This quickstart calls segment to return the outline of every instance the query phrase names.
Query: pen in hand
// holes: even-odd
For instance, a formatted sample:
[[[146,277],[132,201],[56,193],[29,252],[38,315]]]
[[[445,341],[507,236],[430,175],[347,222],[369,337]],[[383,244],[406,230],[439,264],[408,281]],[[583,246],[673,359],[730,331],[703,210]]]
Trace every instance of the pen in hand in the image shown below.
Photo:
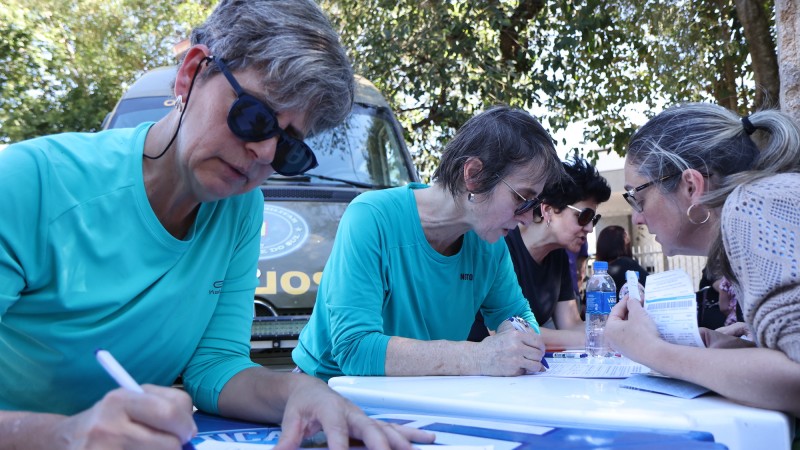
[[[95,355],[98,362],[104,369],[117,383],[121,387],[132,392],[143,394],[146,393],[142,388],[132,377],[107,350],[99,349],[95,351]],[[183,444],[182,450],[194,450],[195,448],[190,441]]]
[[[523,318],[516,316],[506,319],[511,323],[515,330],[524,332],[528,332],[528,328],[529,326]],[[541,362],[542,366],[549,369],[549,365],[543,355]]]

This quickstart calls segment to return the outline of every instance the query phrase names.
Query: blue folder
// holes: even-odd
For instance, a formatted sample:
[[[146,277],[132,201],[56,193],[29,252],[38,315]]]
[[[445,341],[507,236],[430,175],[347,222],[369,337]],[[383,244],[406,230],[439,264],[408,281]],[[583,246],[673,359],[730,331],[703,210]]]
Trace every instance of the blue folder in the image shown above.
[[[714,442],[713,436],[706,432],[690,432],[667,430],[610,429],[594,428],[541,426],[530,423],[521,423],[514,427],[504,423],[487,420],[453,418],[415,414],[369,414],[380,420],[407,425],[437,433],[437,437],[457,437],[463,445],[485,445],[495,442],[503,444],[494,446],[517,450],[550,449],[610,449],[630,450],[634,449],[657,450],[726,450],[726,446]],[[196,446],[206,440],[270,444],[277,444],[281,429],[278,425],[268,425],[227,419],[198,412],[194,415],[200,434],[192,441]],[[317,440],[306,443],[302,447],[326,448]],[[355,442],[351,445],[352,449],[362,448]],[[520,427],[531,431],[519,431]]]

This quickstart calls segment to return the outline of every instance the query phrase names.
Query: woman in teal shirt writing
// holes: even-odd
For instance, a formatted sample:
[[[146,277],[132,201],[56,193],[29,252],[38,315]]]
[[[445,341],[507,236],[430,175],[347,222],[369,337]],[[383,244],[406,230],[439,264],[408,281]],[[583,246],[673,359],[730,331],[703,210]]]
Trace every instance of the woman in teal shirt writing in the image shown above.
[[[469,119],[443,151],[433,186],[418,184],[362,194],[351,203],[341,220],[331,255],[326,265],[312,316],[292,356],[300,371],[325,379],[339,375],[491,375],[506,376],[540,371],[544,348],[533,316],[517,282],[506,245],[501,238],[520,224],[530,223],[543,185],[563,173],[549,134],[528,112],[497,106]],[[481,310],[489,327],[500,332],[480,343],[465,342],[476,313]],[[526,319],[537,333],[515,333],[507,319],[515,315]]]
[[[281,449],[296,448],[304,437],[325,430],[330,448],[346,449],[350,434],[375,449],[412,449],[406,436],[429,442],[433,437],[368,419],[358,408],[312,377],[271,371],[249,360],[249,342],[263,206],[259,185],[274,172],[296,176],[317,165],[313,152],[301,139],[307,134],[335,126],[349,114],[354,88],[352,69],[338,37],[319,8],[312,0],[223,1],[192,35],[192,44],[179,67],[174,85],[177,107],[158,123],[96,133],[66,133],[17,143],[0,152],[0,197],[4,208],[0,216],[0,448],[118,448],[177,449],[196,433],[191,406],[228,417],[282,424]],[[143,387],[144,393],[120,390],[94,359],[97,347],[107,348]],[[170,387],[180,374],[186,392]]]

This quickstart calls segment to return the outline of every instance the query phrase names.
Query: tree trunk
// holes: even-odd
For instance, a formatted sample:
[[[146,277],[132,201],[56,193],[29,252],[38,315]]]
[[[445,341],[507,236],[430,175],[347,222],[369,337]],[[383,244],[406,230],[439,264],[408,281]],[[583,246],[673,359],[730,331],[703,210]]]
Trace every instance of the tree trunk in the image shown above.
[[[738,111],[737,83],[737,74],[734,65],[733,56],[727,48],[723,46],[720,50],[716,64],[716,66],[719,77],[714,84],[714,89],[713,94],[719,105],[724,107],[733,111]],[[721,21],[717,30],[718,37],[720,42],[724,42],[729,39],[731,35],[731,31],[727,21]],[[726,4],[724,0],[715,0],[712,4],[716,4],[718,11],[724,11]]]
[[[748,44],[755,84],[755,98],[754,109],[773,108],[778,106],[780,87],[780,82],[777,58],[774,43],[771,36],[769,19],[766,14],[766,10],[763,0],[735,0],[737,15],[742,25]]]
[[[797,0],[775,0],[776,18],[777,40],[780,82],[780,102],[781,110],[791,115],[800,124],[800,7]]]

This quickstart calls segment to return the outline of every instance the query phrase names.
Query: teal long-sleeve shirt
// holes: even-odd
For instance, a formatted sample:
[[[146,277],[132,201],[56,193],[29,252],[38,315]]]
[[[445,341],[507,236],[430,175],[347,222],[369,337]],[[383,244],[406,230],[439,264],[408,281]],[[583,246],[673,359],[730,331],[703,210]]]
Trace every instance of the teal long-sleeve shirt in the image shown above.
[[[472,232],[465,233],[460,251],[453,256],[444,256],[434,250],[426,240],[419,217],[413,190],[428,187],[419,183],[403,187],[364,193],[350,204],[340,223],[331,254],[324,270],[313,313],[308,324],[301,333],[298,346],[293,352],[294,362],[305,372],[323,379],[341,375],[384,375],[387,346],[391,335],[421,340],[442,340],[462,341],[466,339],[477,311],[481,310],[489,327],[495,330],[504,319],[518,314],[536,327],[536,321],[521,291],[504,240],[489,244]]]
[[[0,409],[73,414],[86,409],[117,386],[94,359],[95,348],[109,349],[138,382],[170,386],[182,373],[184,385],[199,408],[216,413],[219,392],[233,375],[255,365],[249,358],[249,343],[264,199],[257,191],[200,206],[195,223],[183,241],[172,237],[159,222],[148,201],[143,183],[142,152],[149,124],[132,129],[114,130],[93,134],[71,133],[25,141],[0,151],[0,275]]]

